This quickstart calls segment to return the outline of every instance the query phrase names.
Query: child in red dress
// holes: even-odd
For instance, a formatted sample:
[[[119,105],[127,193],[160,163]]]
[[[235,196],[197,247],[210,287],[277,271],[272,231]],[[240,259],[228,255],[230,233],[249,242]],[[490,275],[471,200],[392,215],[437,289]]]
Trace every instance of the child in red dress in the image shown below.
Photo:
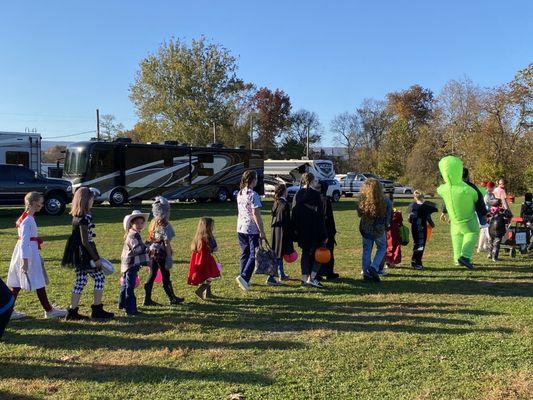
[[[206,217],[202,217],[199,222],[195,236],[191,244],[191,249],[192,253],[189,267],[188,282],[189,285],[199,285],[195,293],[200,299],[205,300],[212,298],[211,291],[211,282],[216,279],[220,279],[220,271],[213,256],[213,252],[217,251],[217,244],[213,235],[214,225],[214,220]]]

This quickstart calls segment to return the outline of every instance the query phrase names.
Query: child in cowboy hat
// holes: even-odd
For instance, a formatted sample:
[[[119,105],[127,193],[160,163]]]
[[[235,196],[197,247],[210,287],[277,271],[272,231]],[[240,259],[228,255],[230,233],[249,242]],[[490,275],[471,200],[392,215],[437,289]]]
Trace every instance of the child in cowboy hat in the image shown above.
[[[145,226],[149,218],[149,214],[135,209],[132,213],[124,217],[123,224],[125,232],[125,241],[121,256],[121,272],[123,276],[123,282],[121,285],[119,300],[119,309],[125,309],[127,316],[134,316],[139,314],[137,307],[136,298],[134,292],[135,287],[139,270],[141,266],[149,265],[149,259],[148,250],[140,235],[140,233]]]

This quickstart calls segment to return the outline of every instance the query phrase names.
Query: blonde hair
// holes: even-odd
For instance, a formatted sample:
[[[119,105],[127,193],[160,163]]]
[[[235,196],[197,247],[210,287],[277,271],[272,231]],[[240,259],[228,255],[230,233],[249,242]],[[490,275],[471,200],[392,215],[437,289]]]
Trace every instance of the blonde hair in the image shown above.
[[[71,207],[70,215],[74,217],[82,217],[88,214],[90,210],[89,204],[92,198],[94,200],[94,193],[87,187],[79,187],[74,194]]]
[[[148,231],[148,240],[152,241],[154,238],[155,230],[159,227],[164,227],[168,224],[168,220],[165,218],[156,217],[151,220]]]
[[[384,217],[386,212],[386,205],[382,186],[380,182],[372,178],[368,178],[363,184],[361,188],[361,192],[359,204],[359,210],[361,211],[362,217],[375,219],[373,218]]]
[[[413,196],[416,201],[424,202],[425,198],[425,197],[424,193],[416,189]]]
[[[24,198],[25,207],[26,209],[30,208],[32,204],[44,198],[42,194],[38,192],[34,191],[27,193]]]
[[[210,251],[209,244],[210,240],[214,239],[213,233],[214,227],[214,219],[207,217],[201,217],[199,221],[195,235],[193,240],[191,244],[191,251],[196,252],[200,252],[202,248],[202,242],[205,241]]]

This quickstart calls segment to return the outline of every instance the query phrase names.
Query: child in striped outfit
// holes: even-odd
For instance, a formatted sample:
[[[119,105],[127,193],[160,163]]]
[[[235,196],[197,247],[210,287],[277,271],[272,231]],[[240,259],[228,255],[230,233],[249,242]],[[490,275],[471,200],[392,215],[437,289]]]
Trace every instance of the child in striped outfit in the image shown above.
[[[124,244],[121,256],[121,271],[123,278],[120,290],[119,303],[119,309],[125,309],[126,315],[132,317],[140,314],[137,309],[137,304],[134,291],[140,267],[149,265],[149,258],[148,249],[141,237],[140,233],[145,226],[150,214],[135,210],[131,214],[124,217],[123,224],[124,230],[126,231]]]

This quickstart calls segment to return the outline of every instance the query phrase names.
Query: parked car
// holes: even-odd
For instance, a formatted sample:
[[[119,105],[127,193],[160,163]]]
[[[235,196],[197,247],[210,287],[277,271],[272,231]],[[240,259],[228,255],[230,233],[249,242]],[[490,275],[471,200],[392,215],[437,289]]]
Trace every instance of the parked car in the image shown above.
[[[340,181],[342,192],[346,197],[351,197],[355,194],[359,193],[362,185],[367,178],[373,178],[381,182],[383,186],[385,194],[394,193],[394,185],[393,181],[381,178],[375,174],[369,173],[362,173],[358,174],[352,173],[347,173],[345,178]]]
[[[56,216],[63,213],[68,203],[72,200],[72,186],[69,181],[61,179],[47,178],[36,172],[26,167],[20,165],[0,164],[0,204],[5,205],[24,205],[24,197],[28,192],[35,191],[40,192],[44,197],[44,204],[43,211],[47,214]]]
[[[337,202],[340,200],[342,191],[340,183],[336,180],[333,179],[329,180],[323,180],[328,183],[328,187],[327,196],[330,197],[333,202]],[[295,194],[300,189],[300,185],[294,185],[287,188],[287,200],[291,204]]]
[[[412,187],[400,184],[401,183],[394,183],[394,194],[412,194],[414,193],[414,189]]]

